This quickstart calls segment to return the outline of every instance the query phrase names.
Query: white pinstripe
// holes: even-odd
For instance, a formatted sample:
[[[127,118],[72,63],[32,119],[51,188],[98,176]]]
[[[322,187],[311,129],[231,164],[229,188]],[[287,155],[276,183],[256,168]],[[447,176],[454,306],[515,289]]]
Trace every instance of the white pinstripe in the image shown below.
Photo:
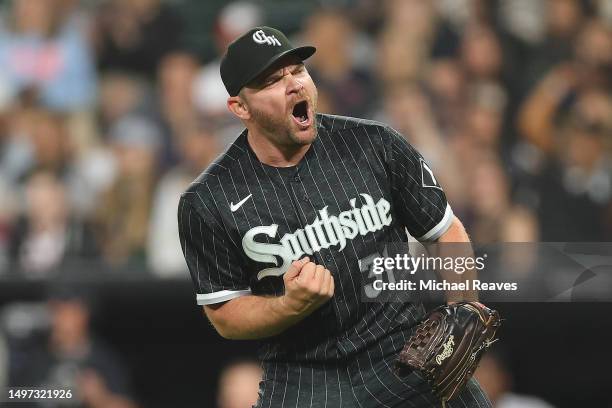
[[[299,404],[300,391],[301,387],[301,380],[302,368],[300,364],[299,369],[298,387],[296,402],[296,403],[295,407],[297,408]]]
[[[311,397],[310,404],[312,407],[312,404],[314,396],[314,367],[311,366]]]
[[[342,394],[342,389],[340,377],[339,365],[336,364],[336,368],[338,384],[339,391],[340,407],[344,406],[343,405]]]
[[[285,388],[283,393],[282,404],[281,402],[281,407],[284,407],[285,403],[285,399],[287,392],[287,387],[289,380],[289,372],[290,368],[289,367],[289,363],[286,363],[287,367],[286,374]]]
[[[276,375],[278,367],[278,363],[276,361],[275,363],[274,374],[274,378],[272,381],[272,393],[270,396],[268,408],[271,408],[275,390],[275,385]]]

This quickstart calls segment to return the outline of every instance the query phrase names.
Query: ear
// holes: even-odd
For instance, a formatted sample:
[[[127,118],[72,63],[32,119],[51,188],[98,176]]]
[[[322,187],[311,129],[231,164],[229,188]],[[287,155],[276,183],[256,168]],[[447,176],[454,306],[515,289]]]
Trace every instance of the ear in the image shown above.
[[[227,105],[229,110],[241,120],[248,120],[251,116],[248,107],[245,102],[244,99],[239,96],[230,96],[227,101]]]

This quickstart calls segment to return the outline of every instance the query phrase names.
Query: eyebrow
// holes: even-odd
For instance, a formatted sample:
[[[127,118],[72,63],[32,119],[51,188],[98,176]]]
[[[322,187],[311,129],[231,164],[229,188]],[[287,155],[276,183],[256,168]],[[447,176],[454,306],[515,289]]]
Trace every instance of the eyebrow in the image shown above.
[[[304,68],[305,64],[302,62],[297,62],[294,64],[287,65],[278,68],[272,71],[268,75],[263,75],[258,79],[257,79],[252,83],[256,86],[262,86],[266,84],[270,81],[283,77],[282,70],[285,68],[289,68],[290,66],[294,66],[289,70],[292,72],[297,69]]]
[[[264,82],[268,82],[269,80],[282,77],[284,74],[282,69],[279,69],[271,73],[263,79]]]

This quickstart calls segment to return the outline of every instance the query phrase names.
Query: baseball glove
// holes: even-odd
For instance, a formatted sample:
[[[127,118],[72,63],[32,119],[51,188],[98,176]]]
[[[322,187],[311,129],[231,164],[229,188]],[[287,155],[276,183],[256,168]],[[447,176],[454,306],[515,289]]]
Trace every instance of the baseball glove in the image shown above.
[[[495,340],[495,334],[501,323],[499,313],[477,302],[460,302],[446,306],[442,306],[432,311],[416,328],[415,332],[406,343],[399,356],[398,369],[400,375],[407,370],[417,369],[430,384],[435,394],[442,400],[443,404],[454,397],[468,381],[477,367],[483,353]]]

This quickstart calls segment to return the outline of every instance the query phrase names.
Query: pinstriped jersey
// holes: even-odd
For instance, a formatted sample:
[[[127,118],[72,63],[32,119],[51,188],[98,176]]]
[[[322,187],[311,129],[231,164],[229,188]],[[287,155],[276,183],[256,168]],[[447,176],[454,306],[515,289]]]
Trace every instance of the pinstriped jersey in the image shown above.
[[[361,302],[361,288],[365,284],[359,261],[368,258],[384,242],[408,242],[406,231],[421,241],[436,241],[452,223],[452,211],[440,186],[421,155],[395,130],[379,122],[317,113],[317,136],[297,166],[281,168],[269,166],[259,161],[249,145],[246,129],[227,150],[198,177],[182,195],[178,210],[180,241],[196,292],[197,303],[203,305],[224,302],[242,296],[281,296],[284,289],[282,276],[292,262],[305,256],[330,270],[335,280],[335,293],[331,300],[302,321],[279,335],[263,340],[259,356],[265,361],[326,361],[348,357],[377,344],[391,352],[399,351],[405,339],[405,332],[424,315],[423,306],[410,303]]]

